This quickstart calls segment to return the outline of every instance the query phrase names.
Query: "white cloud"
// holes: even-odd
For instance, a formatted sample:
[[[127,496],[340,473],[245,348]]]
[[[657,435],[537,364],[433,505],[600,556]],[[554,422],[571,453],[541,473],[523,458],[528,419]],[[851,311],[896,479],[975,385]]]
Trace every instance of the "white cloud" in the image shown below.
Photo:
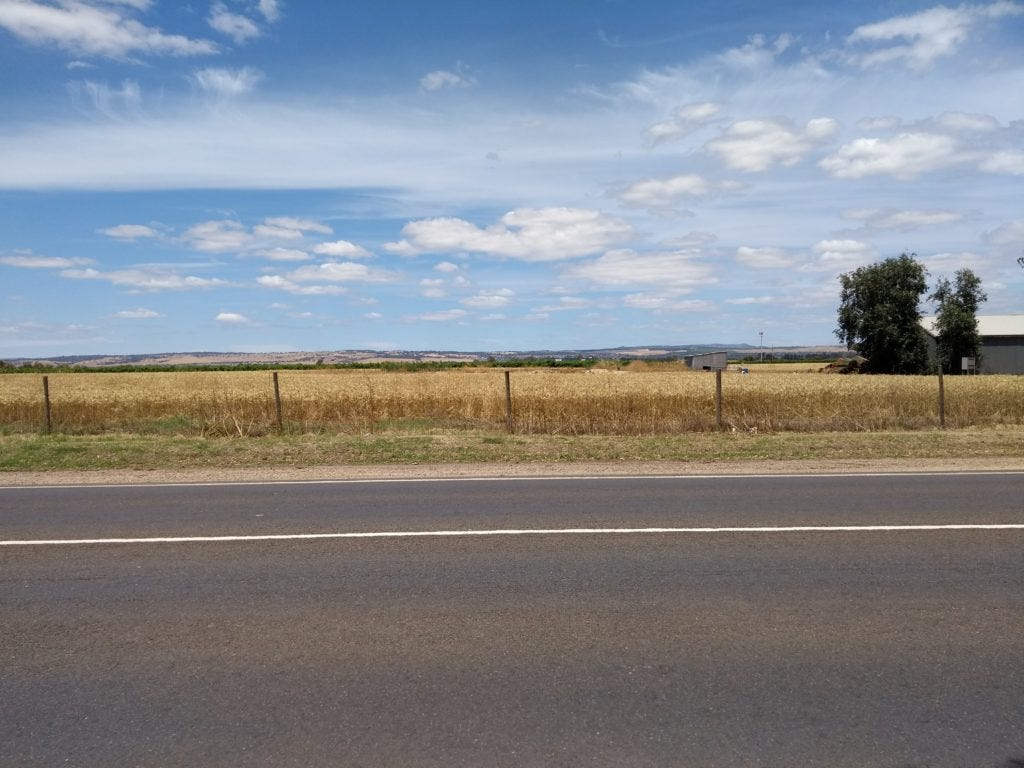
[[[238,96],[252,91],[263,78],[263,73],[255,68],[243,67],[239,69],[217,68],[207,68],[195,71],[194,76],[196,81],[203,90],[223,96]]]
[[[280,275],[268,275],[259,277],[256,282],[263,287],[284,291],[295,295],[318,296],[336,296],[345,295],[348,291],[344,286],[332,285],[302,285]]]
[[[58,6],[44,4],[30,0],[4,0],[0,5],[0,26],[27,42],[38,45],[53,45],[79,55],[92,55],[115,59],[125,59],[133,55],[157,55],[190,56],[217,53],[217,46],[208,40],[194,39],[179,35],[167,35],[158,29],[146,26],[132,18],[125,16],[119,8],[81,0],[66,0]],[[145,6],[128,3],[139,10]]]
[[[447,292],[445,289],[445,280],[441,279],[434,279],[426,278],[420,280],[419,284],[420,288],[420,294],[427,298],[443,298],[447,296]]]
[[[1001,151],[993,153],[981,161],[980,168],[987,172],[1000,174],[1017,175],[1024,175],[1024,152],[1012,150],[1010,151]]]
[[[309,219],[281,216],[283,217],[268,217],[263,221],[266,226],[284,229],[297,230],[301,232],[314,232],[322,234],[332,234],[333,230],[331,227],[315,220]]]
[[[655,145],[684,137],[698,130],[713,121],[720,114],[720,106],[712,102],[700,102],[683,105],[677,108],[669,119],[650,126],[647,130],[647,134],[650,144]]]
[[[362,247],[345,240],[337,240],[337,241],[321,243],[314,247],[314,252],[320,255],[350,259],[363,259],[370,258],[374,255],[369,251]]]
[[[160,235],[155,229],[145,225],[123,224],[108,228],[99,230],[100,233],[116,239],[127,240],[134,240],[142,238],[154,238]]]
[[[154,310],[143,308],[135,308],[137,309],[124,310],[114,313],[114,317],[122,319],[152,319],[164,316]]]
[[[65,269],[94,263],[92,259],[82,258],[72,258],[43,256],[30,253],[0,256],[0,264],[12,267],[31,269]]]
[[[987,242],[1000,247],[1008,246],[1018,248],[1024,248],[1024,218],[1013,220],[989,232],[985,233],[985,238]]]
[[[276,22],[280,17],[280,8],[278,0],[259,0],[258,5],[258,10],[268,22]]]
[[[444,70],[437,70],[424,75],[420,80],[420,85],[423,90],[432,92],[447,88],[467,88],[475,85],[476,81],[472,78],[455,72]]]
[[[842,213],[844,219],[862,222],[863,229],[873,231],[893,230],[898,231],[909,231],[959,222],[965,217],[959,212],[938,209],[928,210],[862,209],[852,209]]]
[[[1003,1],[984,5],[961,5],[955,8],[939,6],[915,14],[897,17],[856,28],[846,41],[850,45],[880,46],[872,50],[851,56],[853,61],[863,67],[872,67],[894,62],[903,63],[912,70],[922,72],[929,70],[938,59],[952,56],[965,44],[975,28],[984,22],[1024,13],[1024,7],[1017,3]]]
[[[304,250],[277,247],[267,249],[257,250],[253,252],[254,255],[263,257],[273,261],[304,261],[308,260],[312,257]]]
[[[504,215],[497,224],[482,229],[467,221],[456,218],[436,218],[410,222],[402,230],[404,241],[387,245],[388,251],[407,254],[456,252],[464,251],[534,262],[562,260],[591,254],[633,236],[632,227],[624,221],[590,210],[570,208],[544,208],[540,209],[518,209]]]
[[[567,277],[585,279],[600,285],[613,287],[618,286],[655,285],[681,288],[717,282],[709,266],[695,260],[694,254],[687,252],[667,252],[639,253],[629,249],[609,251],[597,259],[571,267],[564,273]]]
[[[635,309],[649,310],[658,313],[689,312],[712,312],[716,307],[716,303],[703,299],[681,299],[677,294],[669,293],[637,293],[623,296],[623,305]]]
[[[962,161],[957,142],[949,136],[923,133],[902,133],[892,139],[860,138],[844,145],[836,152],[820,161],[818,165],[835,178],[856,179],[872,175],[890,175],[902,180],[912,179],[922,174],[942,169]]]
[[[309,282],[325,282],[329,283],[344,282],[391,282],[397,278],[397,273],[381,270],[373,270],[364,264],[352,262],[325,262],[320,264],[303,266],[285,276],[290,281],[298,283]]]
[[[816,260],[801,267],[805,271],[835,271],[862,265],[879,256],[876,249],[869,244],[851,239],[833,239],[820,241],[813,246],[812,250],[817,256]]]
[[[793,256],[782,249],[769,247],[759,247],[740,246],[736,252],[736,260],[744,265],[756,268],[787,268],[792,266],[797,262]]]
[[[453,273],[459,271],[460,267],[458,265],[448,261],[441,261],[434,266],[434,270],[444,273]]]
[[[417,315],[410,318],[411,320],[433,322],[459,322],[466,319],[469,314],[466,310],[456,308],[448,310]]]
[[[214,253],[219,253],[244,250],[252,244],[254,238],[240,222],[232,220],[218,220],[199,223],[188,229],[184,234],[185,239],[189,241],[191,246],[200,251]]]
[[[515,293],[508,289],[501,289],[496,291],[482,291],[474,296],[463,300],[461,303],[467,306],[484,309],[497,309],[508,305]]]
[[[118,286],[126,287],[133,290],[152,292],[168,290],[172,291],[210,289],[227,285],[227,281],[217,278],[203,278],[195,276],[184,276],[175,272],[153,267],[154,268],[136,268],[104,272],[93,269],[67,269],[60,272],[61,276],[69,279],[88,280],[102,280]]]
[[[714,182],[696,174],[683,174],[663,179],[646,179],[633,184],[618,193],[618,199],[627,206],[643,208],[655,213],[685,213],[678,206],[684,202],[698,200],[718,193],[733,192],[743,188],[743,185],[736,182]]]
[[[726,301],[727,304],[742,306],[765,305],[773,304],[777,302],[777,298],[773,296],[759,296],[757,297],[744,297],[728,299]]]
[[[237,44],[241,45],[254,38],[259,37],[261,33],[257,24],[247,17],[230,12],[223,3],[216,3],[212,6],[208,22],[210,27],[232,39]]]
[[[816,118],[811,120],[800,130],[778,120],[745,120],[732,123],[719,138],[708,142],[707,149],[720,157],[727,166],[733,169],[749,172],[765,171],[775,165],[792,166],[834,134],[838,128],[838,122],[831,118]]]
[[[230,312],[221,312],[216,315],[215,319],[217,322],[229,325],[247,325],[251,323],[251,320],[243,314]]]

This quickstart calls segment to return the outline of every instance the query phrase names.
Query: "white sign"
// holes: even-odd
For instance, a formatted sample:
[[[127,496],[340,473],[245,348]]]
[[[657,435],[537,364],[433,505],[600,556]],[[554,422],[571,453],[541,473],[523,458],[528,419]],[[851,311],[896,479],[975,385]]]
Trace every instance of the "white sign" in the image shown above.
[[[972,357],[962,357],[962,363],[961,367],[963,371],[972,371],[976,370],[976,358]]]

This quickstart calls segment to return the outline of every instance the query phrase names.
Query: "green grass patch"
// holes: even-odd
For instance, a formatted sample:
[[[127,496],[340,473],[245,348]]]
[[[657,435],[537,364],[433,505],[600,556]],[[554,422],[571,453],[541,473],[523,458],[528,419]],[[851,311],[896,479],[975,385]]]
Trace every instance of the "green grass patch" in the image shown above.
[[[387,464],[504,463],[606,461],[738,462],[756,460],[791,461],[825,461],[881,459],[958,459],[972,457],[1024,457],[1024,427],[937,431],[790,433],[761,434],[733,433],[692,433],[670,436],[595,436],[509,435],[499,432],[440,429],[351,435],[328,434],[290,434],[255,437],[201,437],[164,434],[44,435],[0,434],[0,471],[137,469],[142,470],[202,468],[293,467]]]

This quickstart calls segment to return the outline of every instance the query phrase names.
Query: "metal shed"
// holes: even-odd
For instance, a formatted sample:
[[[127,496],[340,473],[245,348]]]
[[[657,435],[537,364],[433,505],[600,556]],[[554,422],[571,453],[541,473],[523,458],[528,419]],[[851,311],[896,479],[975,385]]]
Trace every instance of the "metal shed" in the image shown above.
[[[1024,374],[1024,314],[1012,315],[978,315],[977,319],[981,341],[981,358],[980,373],[1003,374]],[[935,335],[934,328],[936,319],[933,315],[922,318],[921,325],[934,341]]]

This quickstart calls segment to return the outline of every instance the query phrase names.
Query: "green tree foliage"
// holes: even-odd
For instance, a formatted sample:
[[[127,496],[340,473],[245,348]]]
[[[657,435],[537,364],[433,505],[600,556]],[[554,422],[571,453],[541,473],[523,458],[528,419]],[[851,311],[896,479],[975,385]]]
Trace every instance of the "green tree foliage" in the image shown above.
[[[940,279],[929,299],[937,303],[937,315],[935,327],[939,363],[946,373],[961,373],[961,357],[974,357],[980,366],[980,349],[981,341],[976,316],[979,305],[988,299],[981,287],[981,280],[969,268],[957,271],[953,282],[946,278]]]
[[[920,326],[921,314],[919,304],[927,289],[926,271],[913,254],[903,253],[899,258],[892,258],[840,275],[841,293],[836,335],[845,345],[867,359],[863,371],[871,373],[902,374],[918,374],[928,372],[928,353],[925,333]]]

